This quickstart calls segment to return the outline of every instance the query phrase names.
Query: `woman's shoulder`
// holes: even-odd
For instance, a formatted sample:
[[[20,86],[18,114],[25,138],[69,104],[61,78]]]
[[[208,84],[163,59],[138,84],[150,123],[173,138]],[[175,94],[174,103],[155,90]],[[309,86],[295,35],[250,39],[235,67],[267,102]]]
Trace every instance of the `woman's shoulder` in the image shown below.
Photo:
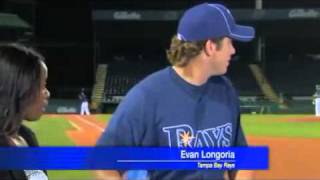
[[[24,125],[21,125],[20,129],[19,130],[19,135],[26,141],[29,146],[38,146],[38,142],[35,134],[31,129]]]

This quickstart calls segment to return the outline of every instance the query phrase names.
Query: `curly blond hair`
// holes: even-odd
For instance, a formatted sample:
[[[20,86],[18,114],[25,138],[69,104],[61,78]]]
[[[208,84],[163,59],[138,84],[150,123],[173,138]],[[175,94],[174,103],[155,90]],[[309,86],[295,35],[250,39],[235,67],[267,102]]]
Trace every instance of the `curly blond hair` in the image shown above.
[[[185,41],[178,39],[177,35],[174,35],[171,40],[171,44],[169,49],[167,51],[166,49],[167,58],[171,65],[182,67],[186,66],[193,58],[199,55],[204,48],[205,44],[208,40],[196,41]],[[217,47],[220,48],[221,44],[222,38],[218,38],[216,39],[212,39],[216,44],[217,42]]]

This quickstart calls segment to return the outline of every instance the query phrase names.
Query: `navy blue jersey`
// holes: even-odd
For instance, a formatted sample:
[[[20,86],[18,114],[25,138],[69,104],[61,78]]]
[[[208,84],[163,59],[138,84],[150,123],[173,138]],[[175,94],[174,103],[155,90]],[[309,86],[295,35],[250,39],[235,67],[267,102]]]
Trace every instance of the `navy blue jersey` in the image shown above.
[[[88,100],[87,96],[86,95],[82,90],[78,96],[80,101],[83,102],[87,102]]]
[[[106,130],[98,141],[98,145],[117,146],[158,146],[181,147],[219,147],[240,146],[247,145],[239,122],[240,117],[238,97],[234,89],[228,79],[223,76],[216,76],[212,77],[204,84],[200,86],[191,85],[181,78],[170,66],[149,76],[130,90],[115,112]],[[149,171],[150,179],[222,179],[224,171],[208,170],[201,170],[197,171]]]

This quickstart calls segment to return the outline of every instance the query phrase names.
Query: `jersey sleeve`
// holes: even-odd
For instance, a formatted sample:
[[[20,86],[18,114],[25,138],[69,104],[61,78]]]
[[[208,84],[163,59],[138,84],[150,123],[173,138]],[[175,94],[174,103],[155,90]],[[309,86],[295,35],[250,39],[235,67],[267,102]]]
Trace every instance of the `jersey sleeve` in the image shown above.
[[[242,126],[241,121],[241,117],[240,102],[238,94],[234,88],[234,92],[236,97],[236,102],[237,114],[236,123],[235,121],[236,131],[235,142],[234,146],[248,146],[244,132]]]
[[[240,103],[238,92],[236,90],[233,86],[232,83],[227,77],[223,76],[222,78],[223,78],[227,85],[233,98],[233,104],[235,111],[236,112],[234,112],[236,116],[234,124],[235,128],[235,132],[236,132],[234,141],[233,146],[247,146],[247,142],[242,128],[241,121]]]
[[[143,108],[145,105],[145,100],[144,95],[140,89],[134,89],[127,94],[127,95],[119,105],[112,117],[104,132],[102,134],[97,143],[98,146],[139,146],[145,129],[144,120],[145,122]]]
[[[236,131],[235,142],[234,146],[246,146],[248,145],[246,139],[242,128],[240,118],[240,114],[239,117],[237,121],[238,125],[236,126],[237,130]]]

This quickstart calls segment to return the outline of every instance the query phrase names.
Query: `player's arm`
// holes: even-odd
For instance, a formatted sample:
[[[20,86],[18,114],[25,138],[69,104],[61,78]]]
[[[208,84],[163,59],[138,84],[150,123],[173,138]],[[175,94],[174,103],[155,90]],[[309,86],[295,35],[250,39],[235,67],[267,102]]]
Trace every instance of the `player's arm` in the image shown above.
[[[254,171],[250,170],[236,170],[232,171],[227,171],[226,175],[228,180],[252,180],[254,177]],[[242,129],[240,118],[240,114],[239,113],[238,117],[236,129],[235,143],[233,144],[236,146],[248,146],[245,136]]]
[[[95,175],[97,180],[122,180],[124,179],[120,174],[118,171],[114,170],[97,170],[96,172],[95,170]]]
[[[250,180],[254,179],[254,171],[250,170],[240,170],[236,172],[235,177],[234,179],[237,180]]]
[[[116,146],[126,147],[139,146],[141,142],[140,141],[145,128],[142,121],[143,119],[143,109],[142,105],[144,101],[143,95],[138,91],[129,92],[129,93],[125,98],[120,104],[114,113],[106,129],[102,134],[97,143],[97,147],[98,146],[118,147]],[[98,180],[116,180],[127,179],[126,171],[108,170],[99,170],[94,172]]]
[[[240,170],[236,171],[227,171],[225,175],[225,180],[250,180],[254,179],[254,171],[250,170]]]

